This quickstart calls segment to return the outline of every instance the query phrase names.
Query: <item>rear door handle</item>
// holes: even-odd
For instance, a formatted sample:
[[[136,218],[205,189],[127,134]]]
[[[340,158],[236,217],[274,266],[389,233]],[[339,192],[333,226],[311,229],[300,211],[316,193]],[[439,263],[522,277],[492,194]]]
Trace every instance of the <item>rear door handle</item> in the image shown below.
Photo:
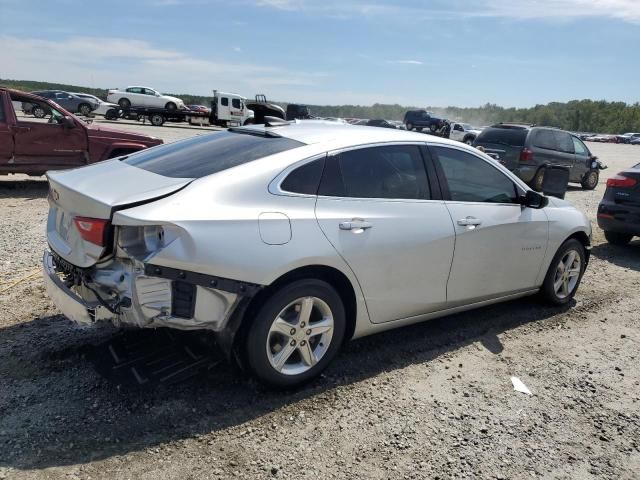
[[[460,219],[456,223],[461,226],[466,226],[475,227],[481,225],[482,221],[476,217],[468,216],[466,218]]]
[[[351,219],[353,220],[340,222],[339,225],[340,230],[347,230],[356,232],[361,231],[372,228],[374,226],[369,222],[365,221],[362,219]]]

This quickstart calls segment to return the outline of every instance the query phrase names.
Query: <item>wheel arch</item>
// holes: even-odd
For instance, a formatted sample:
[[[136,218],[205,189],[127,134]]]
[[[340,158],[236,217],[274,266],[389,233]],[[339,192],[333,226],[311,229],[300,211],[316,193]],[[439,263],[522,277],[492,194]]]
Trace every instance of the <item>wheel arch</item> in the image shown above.
[[[298,267],[280,276],[243,305],[239,305],[237,310],[229,325],[233,337],[231,341],[236,360],[241,360],[242,355],[237,355],[243,344],[253,319],[260,308],[272,294],[282,287],[295,281],[309,278],[323,280],[332,286],[340,296],[345,309],[346,325],[344,340],[347,341],[351,339],[355,331],[357,315],[357,304],[356,291],[352,283],[346,275],[335,267],[324,265],[316,264]],[[228,337],[222,341],[229,342]]]
[[[585,249],[585,260],[588,265],[590,256],[591,242],[589,235],[585,232],[581,230],[578,230],[565,239],[562,243],[563,245],[567,241],[571,239],[575,239],[579,241],[583,245]]]

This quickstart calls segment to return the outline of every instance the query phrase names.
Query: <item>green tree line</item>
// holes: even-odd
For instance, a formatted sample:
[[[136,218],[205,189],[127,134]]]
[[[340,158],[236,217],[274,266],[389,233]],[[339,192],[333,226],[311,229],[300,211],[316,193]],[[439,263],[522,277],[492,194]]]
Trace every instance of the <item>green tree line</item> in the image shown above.
[[[478,126],[482,126],[502,122],[513,122],[552,126],[571,131],[609,133],[640,132],[640,103],[630,104],[621,102],[586,100],[573,100],[565,103],[557,102],[526,108],[503,107],[490,103],[477,107],[426,107],[426,109],[451,120],[468,122]],[[323,117],[358,118],[384,118],[390,120],[402,120],[405,112],[416,107],[377,103],[371,106],[353,105],[308,105],[313,115]],[[54,89],[89,93],[106,100],[107,90],[73,85],[21,80],[0,80],[0,85],[25,91]],[[186,104],[198,104],[209,105],[212,97],[187,94],[169,94],[183,99]],[[276,102],[286,108],[287,102]]]

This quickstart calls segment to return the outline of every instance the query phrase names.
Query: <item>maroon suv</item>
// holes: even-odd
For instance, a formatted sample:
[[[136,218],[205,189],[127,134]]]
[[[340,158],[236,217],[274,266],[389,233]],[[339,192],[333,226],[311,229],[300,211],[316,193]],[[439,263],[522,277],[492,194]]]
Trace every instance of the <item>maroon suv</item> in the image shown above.
[[[52,101],[30,94],[0,87],[0,174],[21,173],[32,175],[42,175],[48,170],[77,167],[137,151],[164,143],[161,139],[141,134],[127,132],[84,122]],[[24,115],[24,111],[32,111],[34,106],[40,106],[46,114],[43,120]]]

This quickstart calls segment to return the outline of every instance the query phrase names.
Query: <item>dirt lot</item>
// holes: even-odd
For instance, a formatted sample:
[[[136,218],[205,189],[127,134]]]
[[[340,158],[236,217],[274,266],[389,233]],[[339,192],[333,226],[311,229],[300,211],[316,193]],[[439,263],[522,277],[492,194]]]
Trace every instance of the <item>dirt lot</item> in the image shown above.
[[[43,233],[47,210],[45,181],[13,178],[0,180],[0,391],[0,479],[76,479],[343,478],[638,478],[640,474],[640,337],[639,330],[640,241],[624,248],[609,247],[596,227],[592,260],[574,304],[565,309],[546,308],[530,298],[466,313],[352,342],[318,381],[295,393],[267,392],[221,362],[200,375],[173,386],[135,388],[118,385],[96,373],[93,347],[115,335],[110,328],[86,329],[72,326],[46,298],[38,273],[11,288],[12,282],[36,272],[45,241]],[[592,150],[610,166],[604,177],[640,161],[640,147],[591,143]],[[594,193],[573,188],[567,196],[595,222],[596,207],[604,191],[604,178]],[[199,129],[127,126],[172,139],[207,131]],[[509,377],[517,376],[535,393],[531,397],[514,391]],[[154,333],[145,331],[150,341],[155,341]]]

